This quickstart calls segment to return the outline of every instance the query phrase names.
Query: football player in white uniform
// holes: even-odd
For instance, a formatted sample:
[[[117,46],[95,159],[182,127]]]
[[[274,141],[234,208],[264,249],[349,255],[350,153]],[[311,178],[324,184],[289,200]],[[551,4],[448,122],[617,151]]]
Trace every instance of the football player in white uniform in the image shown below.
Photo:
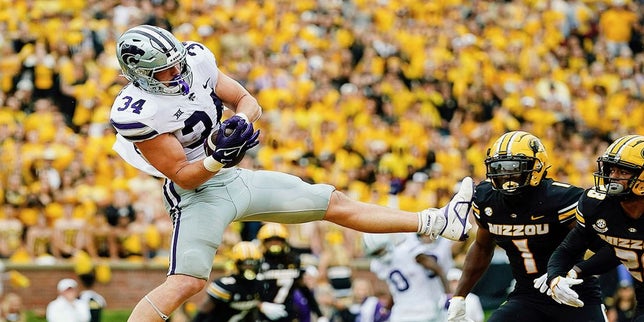
[[[370,270],[380,279],[386,282],[393,301],[390,317],[390,321],[401,322],[434,322],[445,321],[446,317],[444,308],[446,288],[448,287],[446,272],[440,262],[452,263],[451,253],[443,251],[429,252],[429,248],[419,240],[416,234],[410,233],[399,233],[397,234],[364,234],[363,238],[366,254],[373,257],[370,264]],[[428,265],[428,261],[434,263]]]
[[[467,217],[470,209],[473,186],[471,178],[464,179],[461,189],[443,209],[427,209],[417,213],[407,212],[355,201],[326,184],[307,184],[297,177],[275,171],[253,171],[235,167],[246,151],[258,144],[259,131],[254,131],[253,122],[261,117],[261,108],[255,98],[240,84],[219,70],[213,53],[202,44],[195,42],[180,42],[168,31],[154,26],[140,25],[128,30],[118,38],[116,52],[124,76],[130,81],[116,97],[111,110],[111,123],[118,133],[114,149],[130,164],[154,176],[167,178],[163,188],[166,207],[174,223],[168,277],[163,283],[143,297],[135,307],[128,321],[165,321],[177,307],[204,288],[210,273],[214,256],[226,227],[233,221],[266,221],[286,223],[298,223],[316,220],[326,220],[353,229],[370,232],[417,232],[435,237],[440,235],[457,240],[466,238],[469,227]],[[231,109],[235,115],[221,122],[224,107]]]

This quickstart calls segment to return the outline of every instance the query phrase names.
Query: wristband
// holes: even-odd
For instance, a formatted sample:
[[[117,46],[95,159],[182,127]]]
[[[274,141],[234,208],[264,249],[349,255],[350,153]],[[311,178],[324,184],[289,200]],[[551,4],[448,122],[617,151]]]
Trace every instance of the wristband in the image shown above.
[[[203,165],[205,169],[211,172],[217,172],[225,165],[218,161],[213,158],[212,156],[209,156],[204,159],[203,160]]]
[[[248,123],[250,123],[248,116],[246,114],[239,112],[241,113],[237,113],[236,116],[238,116],[245,120]]]

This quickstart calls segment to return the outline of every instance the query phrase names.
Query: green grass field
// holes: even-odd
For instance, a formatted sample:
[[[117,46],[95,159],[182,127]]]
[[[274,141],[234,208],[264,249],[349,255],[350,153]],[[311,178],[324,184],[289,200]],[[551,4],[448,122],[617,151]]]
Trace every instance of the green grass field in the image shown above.
[[[129,316],[131,311],[127,310],[110,310],[103,312],[103,320],[100,322],[123,322],[127,321],[127,317]],[[44,317],[35,316],[34,312],[27,312],[27,322],[47,322]],[[492,311],[485,311],[485,320],[489,317]]]
[[[103,312],[102,322],[125,322],[129,316],[130,310],[108,310]],[[37,316],[32,312],[28,312],[27,317],[27,322],[46,322],[46,318]],[[491,310],[485,312],[485,319],[487,319],[492,312]]]
[[[108,310],[103,312],[102,322],[125,322],[129,316],[130,310]],[[27,322],[46,322],[45,316],[38,316],[33,312],[29,311],[27,314]]]

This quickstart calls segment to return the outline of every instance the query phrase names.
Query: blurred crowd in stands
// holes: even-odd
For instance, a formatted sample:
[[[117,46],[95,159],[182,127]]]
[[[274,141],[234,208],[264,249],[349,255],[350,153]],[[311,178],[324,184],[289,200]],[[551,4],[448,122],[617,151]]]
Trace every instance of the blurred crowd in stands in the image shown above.
[[[111,148],[115,136],[108,117],[113,99],[126,80],[121,75],[115,55],[115,39],[130,26],[145,23],[170,29],[180,40],[199,40],[214,52],[220,68],[251,90],[265,110],[257,126],[262,130],[261,144],[249,152],[241,167],[291,172],[309,181],[332,183],[355,198],[412,211],[446,203],[459,179],[470,174],[478,181],[486,178],[483,160],[490,141],[505,131],[523,129],[540,137],[550,152],[552,177],[585,187],[591,186],[596,157],[611,140],[628,133],[644,134],[644,1],[635,0],[535,0],[500,1],[336,0],[252,0],[0,0],[0,258],[20,263],[53,263],[70,258],[81,249],[94,259],[164,260],[172,224],[163,207],[159,179],[146,176],[125,164]],[[308,249],[319,262],[346,261],[361,256],[357,234],[325,223],[299,226],[291,233],[293,246]],[[253,239],[259,224],[233,224],[226,244]],[[340,247],[350,250],[345,257],[324,255]],[[224,244],[219,256],[227,255]]]

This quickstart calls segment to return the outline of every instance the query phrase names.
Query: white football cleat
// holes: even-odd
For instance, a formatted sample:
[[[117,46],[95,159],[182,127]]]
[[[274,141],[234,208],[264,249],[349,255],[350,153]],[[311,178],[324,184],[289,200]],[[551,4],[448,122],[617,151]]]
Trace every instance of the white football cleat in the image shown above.
[[[462,241],[468,238],[467,234],[472,226],[468,221],[468,217],[471,207],[474,188],[473,180],[469,177],[465,177],[462,181],[459,190],[445,207],[439,209],[433,208],[426,209],[419,213],[419,218],[421,222],[419,229],[419,233],[428,235],[435,240],[439,235],[451,240]]]

